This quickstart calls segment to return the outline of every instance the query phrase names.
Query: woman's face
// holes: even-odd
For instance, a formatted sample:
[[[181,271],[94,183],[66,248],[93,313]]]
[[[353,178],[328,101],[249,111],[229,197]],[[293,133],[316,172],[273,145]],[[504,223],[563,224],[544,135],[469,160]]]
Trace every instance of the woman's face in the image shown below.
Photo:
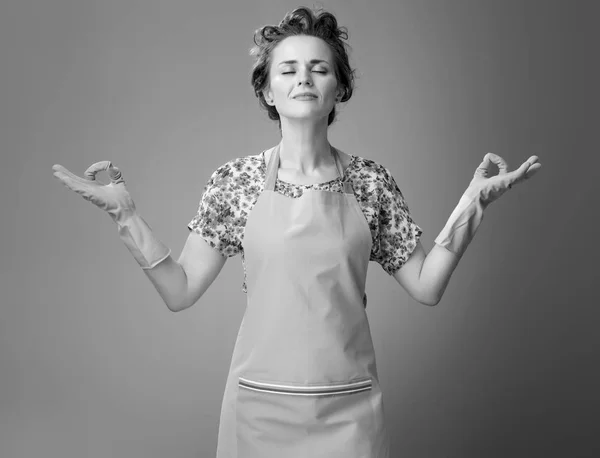
[[[269,76],[269,86],[264,92],[265,98],[268,104],[275,106],[280,116],[293,119],[319,119],[327,117],[335,105],[338,86],[335,72],[332,52],[328,44],[320,38],[300,35],[288,37],[276,46],[272,52]],[[310,93],[315,97],[298,98],[300,93]]]

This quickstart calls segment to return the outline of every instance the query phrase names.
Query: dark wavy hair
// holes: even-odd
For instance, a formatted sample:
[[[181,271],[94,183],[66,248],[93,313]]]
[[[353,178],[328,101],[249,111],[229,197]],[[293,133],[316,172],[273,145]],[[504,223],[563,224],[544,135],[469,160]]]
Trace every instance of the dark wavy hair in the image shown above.
[[[269,82],[269,73],[272,51],[281,41],[290,36],[303,35],[318,37],[325,41],[331,48],[334,59],[334,67],[338,85],[343,91],[341,102],[347,102],[352,95],[354,88],[355,71],[350,67],[347,49],[349,45],[343,41],[348,39],[348,33],[346,27],[339,27],[335,16],[321,8],[315,9],[310,9],[306,7],[300,7],[287,13],[278,26],[266,25],[256,30],[254,36],[255,46],[251,48],[250,53],[255,59],[251,75],[251,83],[260,106],[266,110],[270,119],[278,121],[280,131],[281,127],[280,117],[275,107],[266,103],[263,92]],[[335,106],[328,115],[328,125],[332,124],[336,116]]]

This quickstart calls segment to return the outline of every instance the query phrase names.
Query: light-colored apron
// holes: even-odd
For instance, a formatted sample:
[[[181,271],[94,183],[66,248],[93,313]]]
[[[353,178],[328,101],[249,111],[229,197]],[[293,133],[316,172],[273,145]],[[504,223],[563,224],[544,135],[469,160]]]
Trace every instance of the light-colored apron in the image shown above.
[[[379,385],[374,350],[364,302],[366,277],[372,244],[370,229],[355,196],[350,182],[344,182],[344,193],[308,189],[298,198],[291,198],[274,191],[279,165],[279,145],[276,146],[268,164],[265,187],[248,217],[243,242],[247,276],[247,306],[237,338],[223,400],[216,458],[389,458],[389,440],[385,425],[381,390]],[[337,151],[331,147],[339,174],[343,177]]]

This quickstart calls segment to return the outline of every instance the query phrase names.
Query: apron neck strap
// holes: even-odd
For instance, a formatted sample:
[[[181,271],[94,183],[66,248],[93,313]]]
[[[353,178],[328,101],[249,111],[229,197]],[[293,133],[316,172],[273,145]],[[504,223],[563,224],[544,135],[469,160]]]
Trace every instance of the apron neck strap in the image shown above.
[[[281,143],[279,143],[274,149],[271,154],[267,168],[265,190],[274,191],[277,177],[277,173],[279,166],[279,155]],[[337,149],[330,145],[331,154],[333,155],[335,164],[339,175],[343,182],[343,169],[340,163]],[[353,194],[353,191],[349,182],[344,182],[344,192],[347,193]]]

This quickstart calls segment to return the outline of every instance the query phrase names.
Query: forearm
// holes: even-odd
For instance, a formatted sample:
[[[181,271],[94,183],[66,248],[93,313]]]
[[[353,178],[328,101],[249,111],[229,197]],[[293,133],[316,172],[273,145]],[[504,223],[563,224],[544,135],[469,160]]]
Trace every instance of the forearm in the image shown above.
[[[152,283],[167,306],[172,311],[178,311],[185,307],[187,300],[187,276],[181,264],[171,257],[171,250],[156,237],[148,223],[139,214],[135,213],[117,222],[118,232],[121,239]]]
[[[435,244],[424,260],[419,277],[419,282],[423,296],[427,304],[434,305],[438,304],[445,291],[451,277],[460,259],[458,255],[437,244]]]
[[[169,255],[169,256],[151,269],[143,269],[143,271],[149,279],[165,303],[168,309],[174,312],[187,308],[187,276],[183,267]]]
[[[429,303],[436,305],[440,300],[459,261],[474,237],[477,230],[483,219],[485,208],[480,199],[475,196],[469,196],[465,192],[450,216],[446,224],[435,240],[434,246],[425,259],[420,274],[420,280],[423,293]]]

